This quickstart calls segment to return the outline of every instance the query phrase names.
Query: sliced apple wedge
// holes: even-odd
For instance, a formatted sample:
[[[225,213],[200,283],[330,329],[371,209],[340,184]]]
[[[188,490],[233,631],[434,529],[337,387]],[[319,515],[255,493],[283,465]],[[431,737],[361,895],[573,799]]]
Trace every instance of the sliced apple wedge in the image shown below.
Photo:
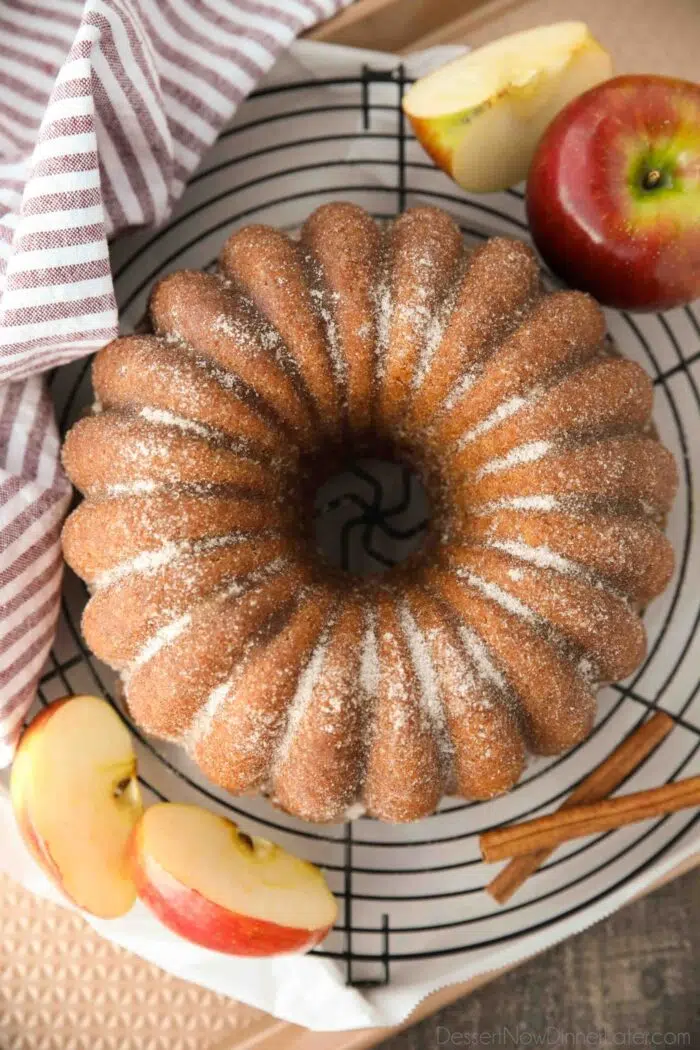
[[[133,833],[130,851],[132,870],[140,898],[167,927],[189,940],[207,948],[231,954],[257,956],[308,950],[322,940],[335,921],[337,905],[319,869],[262,838],[251,838],[225,818],[194,805],[160,803],[147,810]]]
[[[503,190],[525,179],[538,140],[555,115],[572,99],[612,75],[612,59],[582,22],[561,22],[507,36],[462,56],[416,82],[404,96],[403,107],[420,142],[436,163],[467,191],[484,192]]]
[[[126,848],[132,831],[144,811],[136,775],[136,759],[128,731],[108,702],[91,696],[76,696],[52,702],[33,722],[21,739],[11,772],[11,797],[18,828],[30,852],[54,883],[76,904],[95,915],[106,918],[119,917],[129,911],[137,896],[129,870]]]

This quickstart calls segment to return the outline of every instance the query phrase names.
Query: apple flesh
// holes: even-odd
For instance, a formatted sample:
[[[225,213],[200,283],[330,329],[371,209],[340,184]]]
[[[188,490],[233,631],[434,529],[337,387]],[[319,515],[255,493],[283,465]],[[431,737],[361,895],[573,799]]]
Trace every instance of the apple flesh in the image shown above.
[[[130,847],[131,867],[140,898],[168,928],[194,943],[216,951],[245,956],[259,956],[306,951],[322,941],[337,917],[337,905],[319,869],[264,839],[248,837],[230,820],[193,805],[160,803],[147,810],[132,835]]]
[[[525,179],[538,139],[553,117],[572,98],[612,75],[612,59],[582,22],[565,22],[541,27],[504,37],[453,61],[416,82],[404,96],[403,107],[419,141],[438,166],[450,174],[463,189],[477,193],[503,190]]]
[[[546,263],[568,284],[588,292],[606,305],[629,310],[662,310],[685,304],[700,295],[700,85],[667,77],[647,75],[627,75],[608,80],[571,102],[553,121],[537,147],[527,182],[527,211],[532,237]]]
[[[137,894],[128,868],[127,847],[133,829],[144,811],[136,776],[136,761],[129,733],[109,703],[91,696],[75,696],[53,702],[34,720],[21,739],[11,772],[10,791],[18,828],[28,848],[43,870],[71,901],[92,914],[106,918],[119,917],[131,909]]]

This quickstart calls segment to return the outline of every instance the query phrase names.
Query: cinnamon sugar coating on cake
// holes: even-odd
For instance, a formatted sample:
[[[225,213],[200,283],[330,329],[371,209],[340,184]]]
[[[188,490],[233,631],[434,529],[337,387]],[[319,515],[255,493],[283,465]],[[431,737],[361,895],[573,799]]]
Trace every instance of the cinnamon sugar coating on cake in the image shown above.
[[[598,685],[630,674],[644,658],[646,643],[640,611],[668,585],[674,556],[663,529],[677,485],[675,463],[652,429],[652,384],[639,366],[611,353],[601,309],[579,291],[545,293],[534,254],[525,244],[497,236],[470,250],[453,220],[439,208],[419,207],[381,225],[355,204],[338,201],[315,210],[296,238],[260,224],[236,231],[223,246],[216,273],[183,271],[165,276],[152,290],[149,332],[118,338],[97,355],[92,370],[98,410],[75,425],[64,445],[64,465],[85,498],[63,528],[64,556],[91,588],[82,628],[95,654],[120,671],[130,714],[146,731],[183,746],[211,780],[230,792],[263,791],[274,804],[306,820],[339,822],[360,811],[385,821],[405,822],[429,816],[446,793],[484,800],[512,788],[522,773],[528,752],[557,755],[586,738],[594,721]],[[355,579],[323,563],[313,539],[313,497],[320,482],[355,456],[395,457],[421,474],[433,512],[423,550],[382,578]]]
[[[363,650],[367,631],[371,630],[361,601],[351,597],[319,634],[314,651],[298,677],[272,771],[270,787],[272,795],[278,805],[309,820],[340,821],[360,795],[366,761],[367,720],[374,696],[362,674]]]

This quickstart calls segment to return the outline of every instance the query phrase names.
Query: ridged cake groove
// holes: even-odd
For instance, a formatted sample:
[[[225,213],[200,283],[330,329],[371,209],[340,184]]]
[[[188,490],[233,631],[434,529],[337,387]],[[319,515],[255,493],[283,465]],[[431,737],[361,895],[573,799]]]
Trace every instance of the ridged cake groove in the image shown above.
[[[130,575],[143,572],[147,573],[170,563],[184,554],[190,554],[194,556],[222,547],[229,546],[242,542],[245,538],[245,533],[229,533],[196,541],[184,540],[179,543],[167,543],[158,548],[141,554],[130,560],[119,563],[112,568],[99,575],[92,581],[91,588],[94,592]]]
[[[535,612],[517,598],[491,580],[485,579],[465,568],[459,567],[455,570],[456,576],[465,581],[512,614],[530,623],[538,623],[538,618]]]
[[[402,601],[400,609],[401,623],[409,648],[418,683],[418,695],[422,703],[425,714],[437,741],[443,782],[448,783],[451,777],[453,750],[446,723],[444,703],[427,641],[406,603]]]

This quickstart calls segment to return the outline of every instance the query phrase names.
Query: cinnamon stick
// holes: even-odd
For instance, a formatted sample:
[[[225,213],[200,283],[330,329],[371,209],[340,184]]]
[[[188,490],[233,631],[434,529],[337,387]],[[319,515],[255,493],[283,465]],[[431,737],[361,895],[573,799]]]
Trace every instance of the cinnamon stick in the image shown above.
[[[577,787],[559,808],[563,809],[582,804],[602,800],[619,786],[661,742],[668,734],[675,724],[672,718],[664,712],[658,710],[653,716],[634,731],[587,777]],[[554,853],[554,848],[546,848],[514,858],[485,888],[499,904],[505,903],[545,862]]]
[[[598,834],[633,823],[700,805],[700,775],[656,788],[624,796],[571,807],[534,820],[487,832],[479,838],[483,860],[490,862],[525,854],[541,849],[549,849],[575,838]]]

